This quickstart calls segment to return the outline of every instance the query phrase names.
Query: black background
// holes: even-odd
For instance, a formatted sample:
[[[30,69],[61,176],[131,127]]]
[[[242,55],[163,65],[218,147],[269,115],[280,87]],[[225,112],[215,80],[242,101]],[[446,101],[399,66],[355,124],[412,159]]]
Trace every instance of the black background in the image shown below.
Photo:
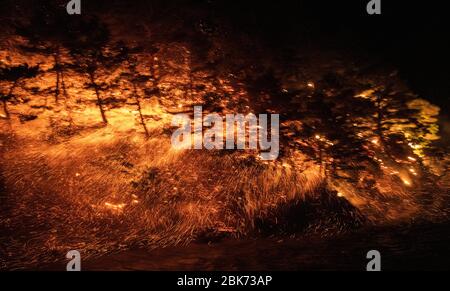
[[[447,12],[446,1],[427,1],[381,0],[382,15],[367,15],[366,6],[369,0],[319,1],[304,0],[260,1],[253,0],[241,1],[232,1],[220,0],[211,2],[216,11],[220,11],[228,17],[242,29],[247,30],[251,33],[259,35],[266,40],[269,45],[281,46],[297,42],[314,41],[320,41],[324,47],[337,47],[352,50],[364,50],[382,58],[387,62],[399,68],[401,75],[415,92],[437,104],[447,113],[449,109],[450,83],[450,74],[448,73],[450,45],[449,21],[450,17]],[[308,39],[304,38],[305,29],[308,33]]]

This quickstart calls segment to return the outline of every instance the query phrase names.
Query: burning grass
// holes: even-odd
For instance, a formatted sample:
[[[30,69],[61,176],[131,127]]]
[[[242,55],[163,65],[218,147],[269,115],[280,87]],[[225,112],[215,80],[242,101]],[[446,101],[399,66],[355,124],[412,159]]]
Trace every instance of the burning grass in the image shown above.
[[[272,206],[295,199],[303,199],[307,194],[306,189],[313,189],[319,178],[287,171],[275,165],[263,165],[252,158],[236,153],[210,152],[201,151],[183,152],[172,150],[169,138],[157,138],[145,140],[140,137],[111,131],[111,128],[103,128],[73,137],[68,141],[56,144],[46,142],[38,143],[24,139],[13,141],[21,147],[3,153],[2,165],[3,179],[8,195],[8,205],[2,213],[2,223],[7,230],[17,233],[23,230],[23,235],[12,236],[2,241],[2,248],[9,263],[18,263],[26,258],[32,265],[36,255],[48,254],[47,260],[67,249],[83,249],[87,257],[93,255],[139,244],[148,247],[161,247],[172,244],[184,244],[196,238],[198,234],[208,229],[236,236],[244,235],[253,230],[255,217],[262,216]]]
[[[148,139],[139,134],[108,127],[89,128],[56,142],[43,133],[40,139],[19,135],[3,135],[2,178],[5,195],[1,215],[3,238],[1,244],[3,268],[19,268],[60,260],[68,249],[82,249],[85,258],[134,247],[155,248],[178,244],[186,244],[194,240],[211,241],[224,236],[240,237],[250,235],[284,235],[298,233],[315,233],[325,236],[355,229],[369,221],[378,223],[412,216],[417,212],[406,201],[413,196],[403,192],[401,200],[398,192],[384,191],[392,196],[398,195],[397,205],[385,201],[383,197],[371,196],[352,186],[339,184],[346,189],[342,198],[329,188],[319,166],[298,154],[276,162],[264,162],[243,151],[181,151],[171,148],[169,136],[164,134]],[[409,209],[401,215],[388,213]],[[382,218],[387,209],[388,215]]]

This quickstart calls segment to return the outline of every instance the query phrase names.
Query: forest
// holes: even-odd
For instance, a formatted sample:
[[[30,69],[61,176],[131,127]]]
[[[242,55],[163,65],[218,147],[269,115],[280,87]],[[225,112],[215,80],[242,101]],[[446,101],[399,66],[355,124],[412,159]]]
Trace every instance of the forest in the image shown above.
[[[371,227],[447,222],[449,213],[449,170],[448,137],[443,136],[441,108],[410,87],[396,66],[364,50],[340,48],[324,45],[319,41],[308,41],[308,27],[300,31],[306,40],[301,44],[273,47],[255,34],[250,34],[228,19],[207,9],[165,4],[161,1],[143,2],[134,8],[118,1],[111,5],[86,6],[81,15],[67,15],[63,1],[42,1],[38,6],[20,6],[13,17],[2,12],[0,42],[0,199],[0,269],[14,270],[48,266],[63,261],[68,250],[80,250],[86,260],[136,248],[150,250],[173,246],[187,246],[194,242],[208,243],[249,238],[270,238],[336,237]],[[262,160],[257,149],[188,150],[173,149],[170,138],[177,127],[172,124],[172,117],[180,113],[194,117],[193,106],[202,106],[204,114],[280,114],[279,158],[272,161]]]

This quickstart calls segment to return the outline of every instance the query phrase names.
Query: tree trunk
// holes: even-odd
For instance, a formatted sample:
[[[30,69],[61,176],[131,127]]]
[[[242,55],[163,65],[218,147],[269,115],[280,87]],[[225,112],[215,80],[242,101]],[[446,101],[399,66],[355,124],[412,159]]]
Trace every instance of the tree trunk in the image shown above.
[[[7,103],[6,99],[2,99],[3,109],[5,116],[6,119],[10,119],[10,115],[8,110]]]
[[[72,126],[73,123],[73,120],[71,111],[69,106],[68,105],[69,96],[66,89],[64,77],[64,73],[62,70],[60,75],[61,77],[61,85],[64,98],[64,102],[65,108],[67,112],[69,118],[69,122]]]
[[[60,92],[60,76],[59,57],[59,52],[58,50],[54,56],[54,66],[56,74],[56,78],[55,95],[55,103],[58,104]]]
[[[55,98],[55,103],[58,104],[59,102],[59,98],[60,90],[59,86],[60,82],[60,74],[57,70],[56,75],[56,81]]]
[[[137,105],[140,118],[140,122],[145,132],[146,138],[149,138],[150,136],[146,125],[145,120],[142,113],[141,106],[140,102],[139,97],[137,94],[137,89],[135,84],[133,82],[133,93],[135,97],[136,103]]]
[[[5,116],[8,119],[10,119],[10,115],[7,104],[7,100],[11,98],[13,95],[14,90],[16,87],[19,81],[17,79],[12,85],[6,97],[7,98],[2,99],[3,109]]]
[[[63,92],[64,97],[67,101],[69,98],[66,88],[64,77],[64,73],[62,70],[60,75],[61,77],[61,85]]]
[[[93,73],[89,73],[90,78],[92,86],[94,87],[97,100],[97,104],[99,108],[101,115],[103,123],[107,124],[108,123],[103,106],[101,96],[100,98],[100,94],[98,86],[95,81],[94,75]]]

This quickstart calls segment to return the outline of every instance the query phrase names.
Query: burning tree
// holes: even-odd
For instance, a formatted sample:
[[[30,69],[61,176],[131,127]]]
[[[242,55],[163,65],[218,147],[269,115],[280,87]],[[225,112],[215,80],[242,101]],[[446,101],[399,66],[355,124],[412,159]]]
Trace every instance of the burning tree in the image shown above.
[[[18,35],[25,37],[29,41],[24,45],[20,45],[19,48],[23,53],[39,54],[53,59],[53,67],[47,71],[55,74],[55,86],[51,92],[54,93],[55,103],[58,103],[61,91],[66,99],[68,99],[68,94],[66,89],[65,76],[65,71],[69,64],[65,64],[62,58],[62,52],[64,47],[70,40],[71,35],[68,33],[71,29],[71,23],[62,9],[54,3],[49,1],[43,1],[34,13],[29,22],[16,25],[16,31]]]
[[[14,93],[15,89],[20,85],[23,80],[35,77],[39,72],[39,66],[29,67],[28,64],[23,64],[16,66],[12,66],[0,68],[0,82],[10,84],[6,92],[0,92],[0,98],[3,105],[3,109],[5,116],[5,118],[10,119],[10,113],[8,109],[8,102],[12,100],[19,101],[17,97]]]
[[[416,97],[391,76],[392,81],[385,78],[374,79],[369,81],[359,77],[345,76],[335,74],[325,76],[315,84],[309,85],[310,89],[309,97],[300,100],[300,110],[290,111],[285,115],[289,126],[284,130],[291,146],[305,154],[320,165],[322,173],[332,185],[337,181],[344,181],[359,187],[364,187],[363,191],[380,191],[371,186],[377,183],[376,177],[387,177],[406,186],[412,186],[414,176],[425,176],[426,169],[423,165],[424,156],[422,151],[430,145],[432,140],[438,139],[435,116],[439,113],[438,108]],[[300,124],[296,130],[292,125],[296,119]],[[304,91],[291,94],[305,96]]]
[[[120,66],[127,56],[127,52],[122,45],[118,44],[111,46],[109,41],[110,39],[108,29],[95,18],[86,21],[80,24],[77,30],[73,30],[72,40],[68,45],[70,49],[70,53],[75,63],[75,70],[80,73],[88,75],[88,81],[85,88],[94,90],[96,98],[96,102],[100,112],[103,124],[107,124],[108,122],[106,115],[106,103],[101,94],[115,86],[114,79],[110,78],[113,74]]]
[[[136,56],[131,56],[125,61],[126,70],[121,73],[120,77],[126,80],[131,84],[132,88],[132,97],[134,101],[132,104],[136,106],[138,112],[139,118],[139,122],[143,129],[147,138],[150,136],[148,129],[146,125],[146,121],[144,116],[142,112],[141,99],[139,92],[139,88],[145,88],[146,84],[151,78],[151,76],[142,74],[138,72],[138,60]]]

